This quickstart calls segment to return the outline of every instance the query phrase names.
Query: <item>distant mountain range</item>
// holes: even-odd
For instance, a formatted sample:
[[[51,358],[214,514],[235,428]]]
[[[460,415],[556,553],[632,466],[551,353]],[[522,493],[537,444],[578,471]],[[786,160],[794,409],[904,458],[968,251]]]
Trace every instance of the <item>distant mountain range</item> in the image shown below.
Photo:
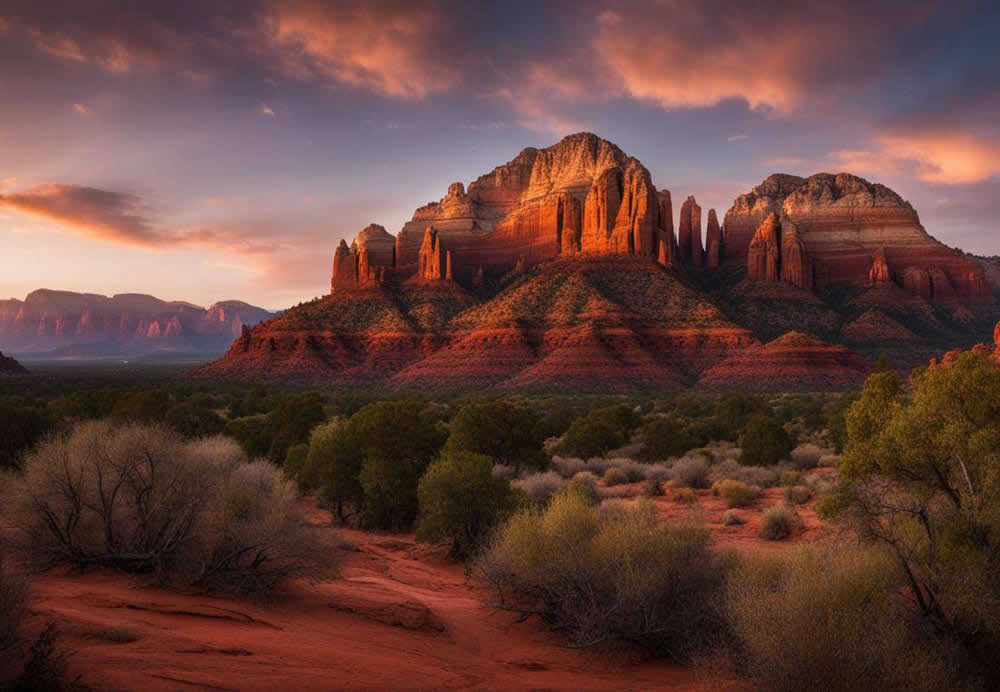
[[[243,330],[243,326],[252,326],[278,315],[240,301],[221,301],[206,308],[180,301],[165,301],[145,294],[118,294],[110,297],[94,294],[40,289],[28,294],[24,300],[0,300],[0,348],[23,359],[82,359],[115,356],[136,356],[166,351],[213,354],[223,351]]]
[[[191,376],[309,381],[333,387],[383,387],[389,389],[526,389],[582,391],[674,390],[689,387],[711,390],[842,390],[858,385],[883,354],[898,368],[911,368],[946,350],[988,339],[996,322],[1000,265],[943,245],[924,229],[914,208],[891,189],[850,174],[774,175],[736,199],[721,221],[715,210],[708,210],[703,235],[702,210],[693,196],[682,201],[676,233],[671,192],[654,187],[649,170],[614,144],[589,133],[579,133],[543,150],[530,148],[468,185],[453,183],[440,201],[421,206],[395,236],[374,223],[334,250],[331,294],[242,333],[224,358],[194,371]]]

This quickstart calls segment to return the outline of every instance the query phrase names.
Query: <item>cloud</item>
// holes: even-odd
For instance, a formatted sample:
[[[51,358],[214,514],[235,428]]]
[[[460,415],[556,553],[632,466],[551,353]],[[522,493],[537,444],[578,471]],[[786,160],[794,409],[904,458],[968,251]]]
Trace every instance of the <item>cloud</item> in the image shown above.
[[[73,110],[78,114],[85,117],[90,116],[91,112],[90,108],[83,104],[75,103],[73,106]]]
[[[749,139],[747,134],[735,134],[737,135],[732,135],[727,138],[727,142],[735,142]]]
[[[438,3],[418,3],[387,0],[326,3],[307,0],[286,0],[276,5],[273,16],[265,20],[270,28],[268,36],[285,72],[298,77],[316,77],[352,86],[366,88],[386,96],[403,99],[421,99],[431,93],[447,90],[457,82],[460,73],[457,64],[450,59],[448,47],[455,44],[451,41],[449,15]]]
[[[148,206],[142,198],[131,194],[74,185],[52,183],[39,185],[20,193],[0,194],[0,209],[45,220],[79,235],[112,244],[150,249],[165,249],[189,246],[210,247],[241,255],[254,255],[274,252],[279,246],[275,241],[264,241],[227,228],[197,229],[174,229],[164,228],[150,219]]]
[[[845,170],[873,173],[883,175],[909,175],[924,182],[948,185],[964,185],[988,181],[1000,172],[1000,145],[990,139],[959,132],[928,132],[885,135],[876,136],[872,150],[844,150],[833,152],[829,158]]]
[[[272,108],[267,105],[262,103],[258,108],[257,112],[261,115],[266,116],[272,118],[277,118]]]

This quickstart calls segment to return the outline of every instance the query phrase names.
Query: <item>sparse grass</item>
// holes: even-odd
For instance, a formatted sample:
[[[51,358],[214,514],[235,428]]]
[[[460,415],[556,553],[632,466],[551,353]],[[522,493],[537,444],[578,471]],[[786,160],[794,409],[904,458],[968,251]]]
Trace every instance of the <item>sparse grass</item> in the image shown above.
[[[746,524],[746,520],[736,511],[731,509],[724,512],[722,524],[726,526],[734,526]]]

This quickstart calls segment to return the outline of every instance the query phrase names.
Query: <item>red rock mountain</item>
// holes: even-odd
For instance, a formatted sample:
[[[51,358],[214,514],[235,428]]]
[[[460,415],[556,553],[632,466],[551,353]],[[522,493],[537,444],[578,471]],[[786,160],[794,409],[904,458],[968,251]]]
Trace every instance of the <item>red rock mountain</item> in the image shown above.
[[[721,227],[714,209],[708,211],[704,237],[701,208],[692,196],[681,204],[676,236],[671,192],[655,188],[647,168],[612,143],[583,132],[542,150],[530,148],[467,186],[454,182],[442,199],[419,208],[395,237],[374,223],[334,250],[330,296],[298,307],[241,334],[226,357],[192,373],[201,377],[295,378],[331,386],[457,389],[480,387],[557,390],[668,390],[686,387],[764,389],[842,389],[858,384],[878,354],[885,353],[902,367],[923,362],[943,349],[973,342],[992,330],[994,297],[983,263],[937,242],[923,229],[913,208],[892,191],[851,175],[773,176],[734,202]]]
[[[30,353],[33,357],[111,353],[135,354],[163,348],[194,350],[216,350],[240,335],[244,326],[251,326],[270,318],[275,314],[239,301],[219,302],[206,309],[185,302],[167,302],[144,294],[120,294],[110,297],[99,295],[41,289],[31,293],[22,301],[14,299],[0,301],[0,345],[9,351]]]

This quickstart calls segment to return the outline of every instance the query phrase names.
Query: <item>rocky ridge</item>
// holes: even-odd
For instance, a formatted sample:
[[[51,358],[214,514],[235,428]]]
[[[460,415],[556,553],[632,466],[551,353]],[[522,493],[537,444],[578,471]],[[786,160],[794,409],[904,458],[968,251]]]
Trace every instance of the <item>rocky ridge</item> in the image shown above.
[[[26,374],[27,371],[16,359],[6,356],[0,351],[0,375],[11,375]]]
[[[240,301],[223,301],[206,308],[183,302],[168,302],[145,294],[119,294],[112,296],[40,289],[29,294],[23,301],[15,299],[0,301],[0,343],[6,350],[41,355],[57,350],[69,354],[104,352],[115,353],[139,353],[166,347],[197,350],[223,347],[241,334],[243,326],[252,326],[272,317],[272,313]]]
[[[648,169],[615,145],[590,133],[579,133],[543,150],[531,148],[469,184],[453,183],[442,199],[419,208],[395,237],[374,223],[335,250],[330,296],[243,332],[226,357],[195,372],[197,376],[301,378],[333,385],[375,384],[391,388],[503,388],[593,390],[676,389],[693,385],[716,389],[730,381],[748,389],[843,388],[858,383],[884,346],[900,368],[916,364],[945,349],[973,341],[992,328],[993,294],[983,264],[937,242],[921,227],[915,210],[891,190],[849,174],[773,175],[734,202],[721,225],[713,208],[702,236],[702,208],[692,196],[681,205],[676,235],[671,192],[655,188]]]

